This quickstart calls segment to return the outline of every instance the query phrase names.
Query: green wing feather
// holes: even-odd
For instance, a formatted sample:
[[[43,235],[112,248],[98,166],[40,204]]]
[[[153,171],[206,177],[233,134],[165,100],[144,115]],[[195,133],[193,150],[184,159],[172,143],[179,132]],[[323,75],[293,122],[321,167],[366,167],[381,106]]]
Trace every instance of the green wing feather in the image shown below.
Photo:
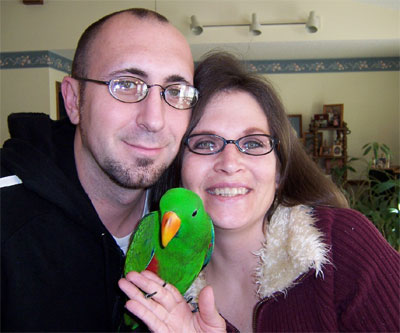
[[[133,234],[133,239],[132,237],[131,243],[127,252],[125,266],[125,275],[131,271],[136,271],[140,272],[146,269],[154,255],[155,249],[154,238],[154,234],[156,227],[156,223],[159,223],[159,212],[151,212],[142,218]]]
[[[203,265],[201,269],[202,270],[205,268],[211,259],[212,254],[214,249],[214,243],[215,237],[213,224],[211,219],[210,218],[211,228],[211,241],[207,252],[206,255]]]

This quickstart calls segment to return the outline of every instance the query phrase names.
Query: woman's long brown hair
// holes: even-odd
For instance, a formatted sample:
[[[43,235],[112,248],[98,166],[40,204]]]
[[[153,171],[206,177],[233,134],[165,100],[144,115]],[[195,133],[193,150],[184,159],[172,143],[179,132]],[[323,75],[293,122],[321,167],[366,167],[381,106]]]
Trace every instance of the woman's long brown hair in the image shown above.
[[[297,137],[292,128],[279,97],[275,90],[266,78],[254,73],[250,72],[240,60],[231,54],[224,52],[208,54],[197,67],[195,73],[194,84],[200,92],[200,100],[194,108],[191,120],[185,136],[190,134],[199,121],[207,105],[215,94],[225,91],[237,90],[247,92],[255,98],[265,113],[269,123],[271,135],[279,140],[279,145],[275,151],[278,158],[278,163],[277,167],[279,174],[278,186],[274,203],[266,214],[267,220],[271,217],[273,212],[277,205],[281,204],[289,207],[301,204],[313,206],[348,207],[347,201],[342,193],[307,154],[303,145]],[[157,203],[162,194],[169,188],[180,186],[180,174],[183,150],[186,148],[182,144],[178,156],[154,187],[151,198],[153,204],[152,209],[157,209]]]

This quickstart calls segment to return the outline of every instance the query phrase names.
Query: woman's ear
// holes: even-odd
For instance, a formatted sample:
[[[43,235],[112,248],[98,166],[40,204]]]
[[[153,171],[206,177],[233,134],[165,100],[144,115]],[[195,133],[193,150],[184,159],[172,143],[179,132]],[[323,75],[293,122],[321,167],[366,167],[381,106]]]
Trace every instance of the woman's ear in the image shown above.
[[[61,85],[61,89],[64,100],[64,105],[68,116],[72,124],[78,125],[80,120],[79,103],[79,82],[76,80],[66,75],[63,80]]]

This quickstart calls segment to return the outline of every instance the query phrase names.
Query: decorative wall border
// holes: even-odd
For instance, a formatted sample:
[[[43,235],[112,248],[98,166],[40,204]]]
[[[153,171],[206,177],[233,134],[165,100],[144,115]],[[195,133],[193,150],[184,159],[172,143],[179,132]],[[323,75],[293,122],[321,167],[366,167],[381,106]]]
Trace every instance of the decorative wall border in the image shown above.
[[[353,58],[331,59],[312,59],[290,60],[251,61],[247,63],[250,70],[261,73],[275,74],[294,73],[315,73],[338,72],[357,72],[380,71],[400,71],[400,57],[382,57],[380,58]]]
[[[34,68],[42,68],[49,67],[69,74],[71,70],[72,61],[66,58],[51,51],[22,51],[20,52],[4,52],[0,53],[0,69],[11,69]]]
[[[263,74],[310,73],[345,72],[391,71],[400,71],[400,57],[381,57],[379,58],[353,58],[331,59],[309,59],[287,60],[275,60],[247,61],[246,63],[250,70]],[[70,74],[72,61],[51,51],[24,51],[22,52],[4,52],[0,53],[0,69],[42,68],[47,67],[53,68]]]

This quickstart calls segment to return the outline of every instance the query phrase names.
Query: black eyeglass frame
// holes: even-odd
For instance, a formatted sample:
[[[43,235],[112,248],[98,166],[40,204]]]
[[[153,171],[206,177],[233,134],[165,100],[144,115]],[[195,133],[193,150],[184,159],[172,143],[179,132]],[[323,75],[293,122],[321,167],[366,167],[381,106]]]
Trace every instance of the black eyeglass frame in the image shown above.
[[[255,156],[261,156],[266,155],[270,153],[275,149],[279,148],[279,140],[276,138],[266,134],[255,134],[247,135],[236,140],[228,140],[219,135],[203,133],[204,134],[195,134],[187,136],[184,140],[184,145],[186,145],[191,152],[200,155],[214,155],[219,153],[223,151],[227,144],[234,144],[240,152],[248,155]],[[219,150],[207,153],[202,153],[192,150],[189,144],[190,139],[199,136],[209,136],[218,138],[222,140],[224,144]],[[263,136],[268,138],[271,142],[271,148],[268,152],[260,154],[249,153],[249,152],[245,150],[240,147],[239,142],[243,139],[255,136]]]
[[[148,95],[150,88],[157,86],[162,89],[160,94],[165,102],[170,106],[176,109],[181,110],[185,110],[193,108],[197,103],[199,99],[199,91],[194,86],[186,84],[180,83],[171,84],[164,87],[158,84],[149,85],[143,80],[136,77],[130,76],[123,76],[114,78],[107,81],[97,80],[93,79],[74,76],[73,78],[77,80],[94,83],[106,85],[108,86],[108,90],[112,97],[121,102],[126,103],[137,103],[143,101]],[[135,79],[142,82],[147,88],[146,93],[143,98],[133,102],[129,102],[122,100],[113,94],[111,87],[112,81],[124,78]],[[186,108],[178,108],[175,106],[170,104],[166,99],[165,92],[168,88],[177,85],[181,85],[191,87],[195,89],[196,93],[196,99],[195,103],[190,106]]]

